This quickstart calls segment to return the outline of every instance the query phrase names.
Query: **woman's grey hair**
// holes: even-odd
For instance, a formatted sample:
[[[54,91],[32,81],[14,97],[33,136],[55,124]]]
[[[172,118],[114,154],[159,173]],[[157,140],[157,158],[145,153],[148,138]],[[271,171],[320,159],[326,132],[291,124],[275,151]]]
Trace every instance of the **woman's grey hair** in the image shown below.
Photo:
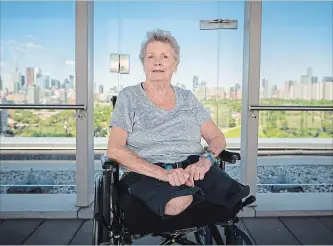
[[[151,42],[158,41],[165,43],[168,43],[173,49],[174,50],[176,63],[178,64],[180,60],[180,48],[178,43],[177,40],[173,37],[169,31],[166,31],[158,29],[156,30],[147,32],[146,36],[147,38],[142,44],[140,53],[139,57],[143,65],[145,54],[146,56],[146,49],[147,45]]]

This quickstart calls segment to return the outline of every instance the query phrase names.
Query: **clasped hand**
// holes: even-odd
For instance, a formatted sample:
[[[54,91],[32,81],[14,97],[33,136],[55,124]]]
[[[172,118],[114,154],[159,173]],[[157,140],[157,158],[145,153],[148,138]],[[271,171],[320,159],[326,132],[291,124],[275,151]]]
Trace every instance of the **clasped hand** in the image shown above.
[[[181,168],[166,170],[165,176],[162,179],[167,182],[168,182],[173,186],[179,186],[185,184],[185,185],[193,187],[194,185],[194,181],[200,180],[204,179],[205,173],[209,170],[211,166],[211,162],[210,160],[206,158],[202,158],[196,163],[190,165],[185,168],[186,169]]]

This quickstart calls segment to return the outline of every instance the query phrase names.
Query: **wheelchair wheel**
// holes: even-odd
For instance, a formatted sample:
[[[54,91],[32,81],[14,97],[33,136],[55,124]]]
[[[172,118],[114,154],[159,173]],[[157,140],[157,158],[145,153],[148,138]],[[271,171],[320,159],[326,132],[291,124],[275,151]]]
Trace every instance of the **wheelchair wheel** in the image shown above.
[[[94,211],[93,215],[94,215],[101,212],[102,210],[102,197],[103,189],[102,191],[103,186],[102,181],[102,176],[100,175],[96,178],[95,182],[94,205]],[[94,217],[93,219],[93,227],[92,244],[95,245],[99,245],[102,243],[103,231],[103,225],[98,222]]]
[[[99,245],[103,243],[108,243],[110,238],[109,234],[109,230],[98,221],[96,220],[95,215],[98,214],[102,215],[107,223],[108,225],[110,222],[110,195],[108,191],[110,185],[107,184],[108,180],[109,179],[106,179],[104,175],[100,175],[96,178],[95,183],[94,206],[93,230],[92,244],[95,245]]]
[[[251,238],[245,231],[236,226],[235,225],[234,229],[236,245],[255,245],[254,241]]]
[[[196,232],[194,232],[195,238],[198,245],[212,245],[213,243],[213,239],[211,231],[211,230],[208,226],[206,227],[201,229]]]

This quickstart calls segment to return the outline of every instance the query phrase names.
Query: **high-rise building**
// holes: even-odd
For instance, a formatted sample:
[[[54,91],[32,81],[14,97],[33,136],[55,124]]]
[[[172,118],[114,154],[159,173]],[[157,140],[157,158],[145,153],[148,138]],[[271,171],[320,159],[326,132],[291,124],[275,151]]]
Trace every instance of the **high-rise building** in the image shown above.
[[[193,92],[195,92],[195,90],[199,88],[199,80],[198,76],[193,76]]]
[[[327,76],[323,77],[323,80],[321,81],[326,82],[333,82],[333,77],[331,76]]]
[[[26,86],[25,83],[25,76],[23,75],[21,75],[21,81],[20,79],[21,87],[21,88]]]
[[[0,135],[8,130],[8,110],[6,109],[0,109]],[[2,100],[0,96],[0,104],[6,104],[7,102]]]
[[[30,67],[27,67],[26,70],[26,84],[27,88],[29,86],[31,86],[35,84],[35,77],[34,68]]]
[[[307,75],[308,77],[312,77],[313,75],[313,68],[309,67],[308,69],[307,67]]]
[[[103,94],[104,93],[104,89],[103,85],[100,85],[99,88],[99,94]]]
[[[34,86],[28,86],[27,97],[28,103],[33,104],[39,104],[40,102],[40,88],[38,86],[32,85]]]
[[[69,75],[69,80],[70,88],[74,89],[75,87],[75,80],[73,75]]]
[[[268,84],[268,80],[266,79],[262,79],[262,83],[263,93],[262,97],[264,98],[268,98],[269,97],[268,93],[269,95]]]
[[[313,84],[318,83],[318,77],[311,77],[311,83]]]
[[[325,100],[333,100],[333,82],[331,81],[332,82],[327,82],[323,83],[324,91],[323,95]]]

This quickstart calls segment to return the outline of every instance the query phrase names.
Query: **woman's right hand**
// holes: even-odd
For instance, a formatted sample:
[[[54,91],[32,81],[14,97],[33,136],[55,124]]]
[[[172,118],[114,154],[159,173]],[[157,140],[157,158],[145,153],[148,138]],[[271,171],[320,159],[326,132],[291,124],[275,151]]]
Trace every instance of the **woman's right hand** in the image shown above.
[[[164,170],[165,171],[162,176],[161,179],[162,180],[171,184],[169,185],[175,186],[179,186],[185,184],[189,186],[189,180],[190,174],[189,176],[188,172],[181,168],[176,168],[178,169]]]

